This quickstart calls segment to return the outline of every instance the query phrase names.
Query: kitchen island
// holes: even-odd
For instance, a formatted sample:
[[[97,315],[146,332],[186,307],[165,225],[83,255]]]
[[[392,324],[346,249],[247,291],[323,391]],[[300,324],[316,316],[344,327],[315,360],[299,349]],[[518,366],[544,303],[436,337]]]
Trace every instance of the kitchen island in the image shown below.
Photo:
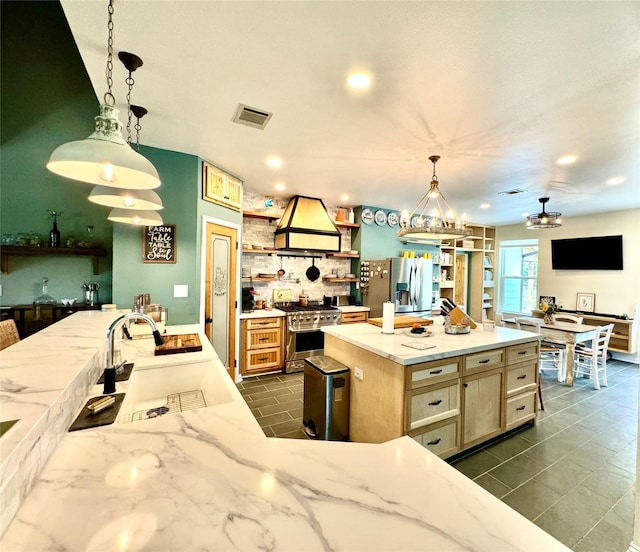
[[[536,397],[538,368],[539,335],[501,327],[488,330],[479,327],[466,334],[445,334],[441,318],[436,318],[425,334],[412,334],[409,329],[396,329],[393,334],[382,334],[381,328],[368,324],[333,326],[325,328],[325,354],[350,367],[350,439],[356,442],[380,443],[408,435],[444,459],[535,419],[537,411]],[[406,345],[428,346],[423,351]]]
[[[65,434],[1,539],[2,551],[71,550],[333,550],[485,550],[569,550],[563,545],[408,437],[403,437],[381,444],[306,441],[266,438],[233,384],[226,402],[196,410]],[[58,340],[59,348],[83,339],[104,354],[104,335],[95,335],[98,323],[88,325],[83,312],[72,316],[74,333]],[[202,339],[204,360],[220,376],[228,376],[206,340]],[[176,366],[195,361],[186,353],[172,356]],[[138,365],[155,362],[142,344]],[[17,387],[20,375],[13,372],[14,383]],[[3,400],[13,391],[5,389]],[[104,320],[104,333],[110,320]]]

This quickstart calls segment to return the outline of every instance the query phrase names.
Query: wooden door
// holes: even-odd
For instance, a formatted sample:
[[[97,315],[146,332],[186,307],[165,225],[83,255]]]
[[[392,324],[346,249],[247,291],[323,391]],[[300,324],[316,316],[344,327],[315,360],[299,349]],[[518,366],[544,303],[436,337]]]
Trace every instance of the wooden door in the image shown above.
[[[468,258],[466,253],[458,253],[455,257],[455,297],[454,301],[459,307],[468,312],[468,291],[467,287],[468,277]]]
[[[237,306],[236,293],[237,271],[237,230],[212,223],[207,223],[206,236],[205,309],[205,332],[218,356],[226,368],[231,378],[234,379],[237,362],[236,357],[236,328]]]

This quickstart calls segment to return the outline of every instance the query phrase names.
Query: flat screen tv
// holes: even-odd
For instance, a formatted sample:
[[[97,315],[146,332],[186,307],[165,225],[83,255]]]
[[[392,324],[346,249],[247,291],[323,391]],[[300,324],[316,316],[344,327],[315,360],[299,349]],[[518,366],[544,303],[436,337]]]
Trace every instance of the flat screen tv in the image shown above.
[[[551,240],[552,269],[559,270],[623,270],[623,258],[622,235],[604,236],[556,240]]]

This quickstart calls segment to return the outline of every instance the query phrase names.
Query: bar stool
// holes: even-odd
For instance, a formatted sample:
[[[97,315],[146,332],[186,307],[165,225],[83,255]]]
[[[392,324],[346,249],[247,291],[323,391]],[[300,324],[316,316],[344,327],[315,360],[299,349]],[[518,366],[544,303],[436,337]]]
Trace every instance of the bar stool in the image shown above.
[[[12,319],[8,319],[0,322],[0,350],[3,350],[11,345],[20,341],[20,338],[15,321]]]

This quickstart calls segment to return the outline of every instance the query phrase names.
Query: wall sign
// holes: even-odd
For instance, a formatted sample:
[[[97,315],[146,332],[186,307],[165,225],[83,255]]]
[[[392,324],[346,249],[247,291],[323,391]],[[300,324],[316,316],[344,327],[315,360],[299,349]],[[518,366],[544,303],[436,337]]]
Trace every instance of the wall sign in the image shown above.
[[[146,263],[176,263],[177,252],[176,247],[176,225],[166,224],[165,225],[151,226],[143,227],[142,236],[142,260]]]

